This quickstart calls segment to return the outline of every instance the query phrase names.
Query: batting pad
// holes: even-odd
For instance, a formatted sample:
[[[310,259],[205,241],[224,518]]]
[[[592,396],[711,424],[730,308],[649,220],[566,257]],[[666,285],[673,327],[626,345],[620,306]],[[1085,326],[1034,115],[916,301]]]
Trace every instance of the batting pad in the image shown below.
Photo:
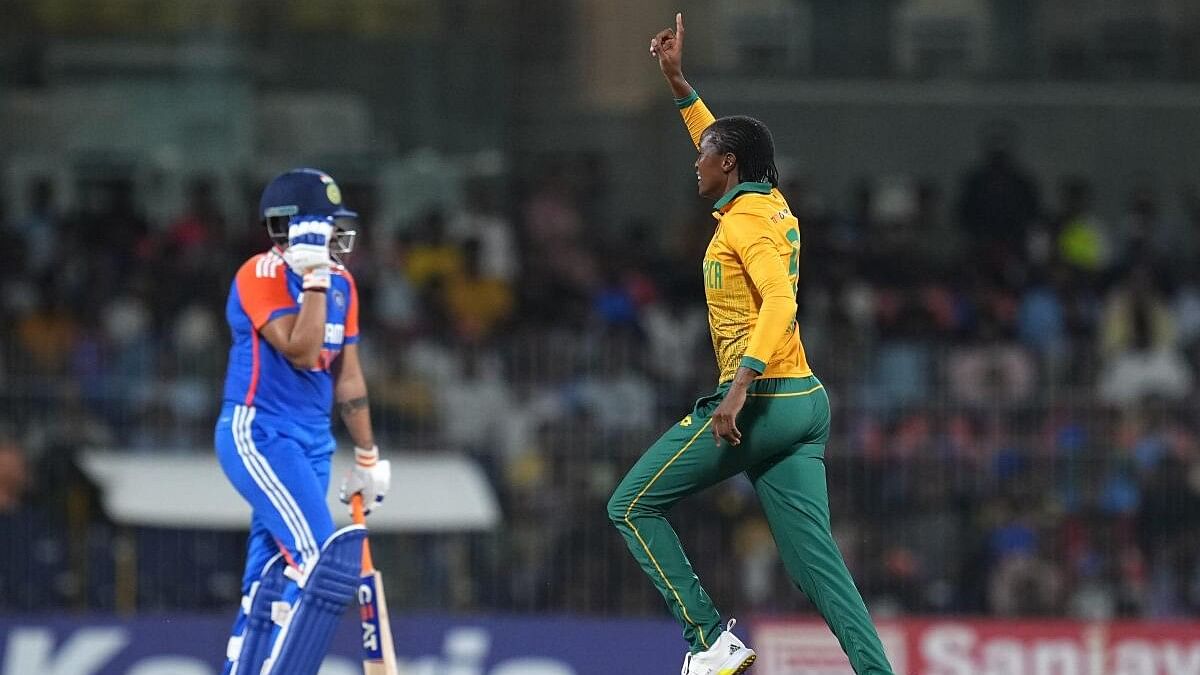
[[[361,525],[352,525],[336,531],[324,544],[314,563],[300,582],[301,592],[275,642],[274,648],[262,671],[264,675],[316,675],[327,650],[333,634],[347,607],[354,599],[360,582],[362,549],[367,530]]]
[[[243,633],[239,636],[231,638],[228,658],[232,661],[230,673],[236,675],[250,674],[257,675],[270,652],[271,636],[274,626],[272,619],[272,604],[281,601],[284,588],[287,582],[284,572],[287,566],[283,554],[278,554],[270,559],[263,569],[260,578],[251,588]]]

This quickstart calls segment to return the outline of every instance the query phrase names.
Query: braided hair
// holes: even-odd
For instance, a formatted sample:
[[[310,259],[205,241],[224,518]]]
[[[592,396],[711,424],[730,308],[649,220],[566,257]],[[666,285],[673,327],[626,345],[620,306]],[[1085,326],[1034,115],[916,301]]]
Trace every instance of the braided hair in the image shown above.
[[[739,182],[762,182],[777,187],[779,182],[778,173],[774,160],[774,148],[772,134],[763,122],[747,116],[728,116],[716,120],[704,131],[704,137],[710,140],[719,153],[732,153],[736,156],[739,178]]]

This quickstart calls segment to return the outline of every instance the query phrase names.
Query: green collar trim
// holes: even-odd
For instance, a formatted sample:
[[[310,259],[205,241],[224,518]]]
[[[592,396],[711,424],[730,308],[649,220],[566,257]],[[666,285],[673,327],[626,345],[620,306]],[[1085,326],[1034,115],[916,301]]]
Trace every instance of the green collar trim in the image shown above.
[[[770,194],[774,187],[768,183],[758,182],[744,182],[736,185],[718,200],[713,206],[714,211],[722,209],[736,198],[743,193],[750,192],[762,194]]]

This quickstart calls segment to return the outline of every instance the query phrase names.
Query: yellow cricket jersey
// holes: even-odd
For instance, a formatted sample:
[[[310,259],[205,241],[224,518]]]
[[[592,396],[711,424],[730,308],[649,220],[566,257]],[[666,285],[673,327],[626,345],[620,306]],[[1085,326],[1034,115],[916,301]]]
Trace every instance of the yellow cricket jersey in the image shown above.
[[[806,377],[812,375],[800,337],[796,317],[801,239],[798,222],[781,193],[768,183],[739,183],[713,206],[717,227],[704,256],[703,272],[710,330],[720,373],[719,382],[732,380],[739,366],[749,367],[765,377]],[[698,147],[702,132],[716,119],[694,92],[689,98],[677,102],[694,144]]]

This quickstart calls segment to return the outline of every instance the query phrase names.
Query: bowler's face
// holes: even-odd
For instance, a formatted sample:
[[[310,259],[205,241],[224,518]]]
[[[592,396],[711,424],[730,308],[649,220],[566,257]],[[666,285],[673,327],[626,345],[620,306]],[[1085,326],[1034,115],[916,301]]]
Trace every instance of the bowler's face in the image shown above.
[[[715,145],[707,135],[702,138],[699,148],[699,155],[695,163],[698,186],[698,194],[703,197],[715,199],[722,196],[729,168],[731,164],[731,153],[720,153]]]

